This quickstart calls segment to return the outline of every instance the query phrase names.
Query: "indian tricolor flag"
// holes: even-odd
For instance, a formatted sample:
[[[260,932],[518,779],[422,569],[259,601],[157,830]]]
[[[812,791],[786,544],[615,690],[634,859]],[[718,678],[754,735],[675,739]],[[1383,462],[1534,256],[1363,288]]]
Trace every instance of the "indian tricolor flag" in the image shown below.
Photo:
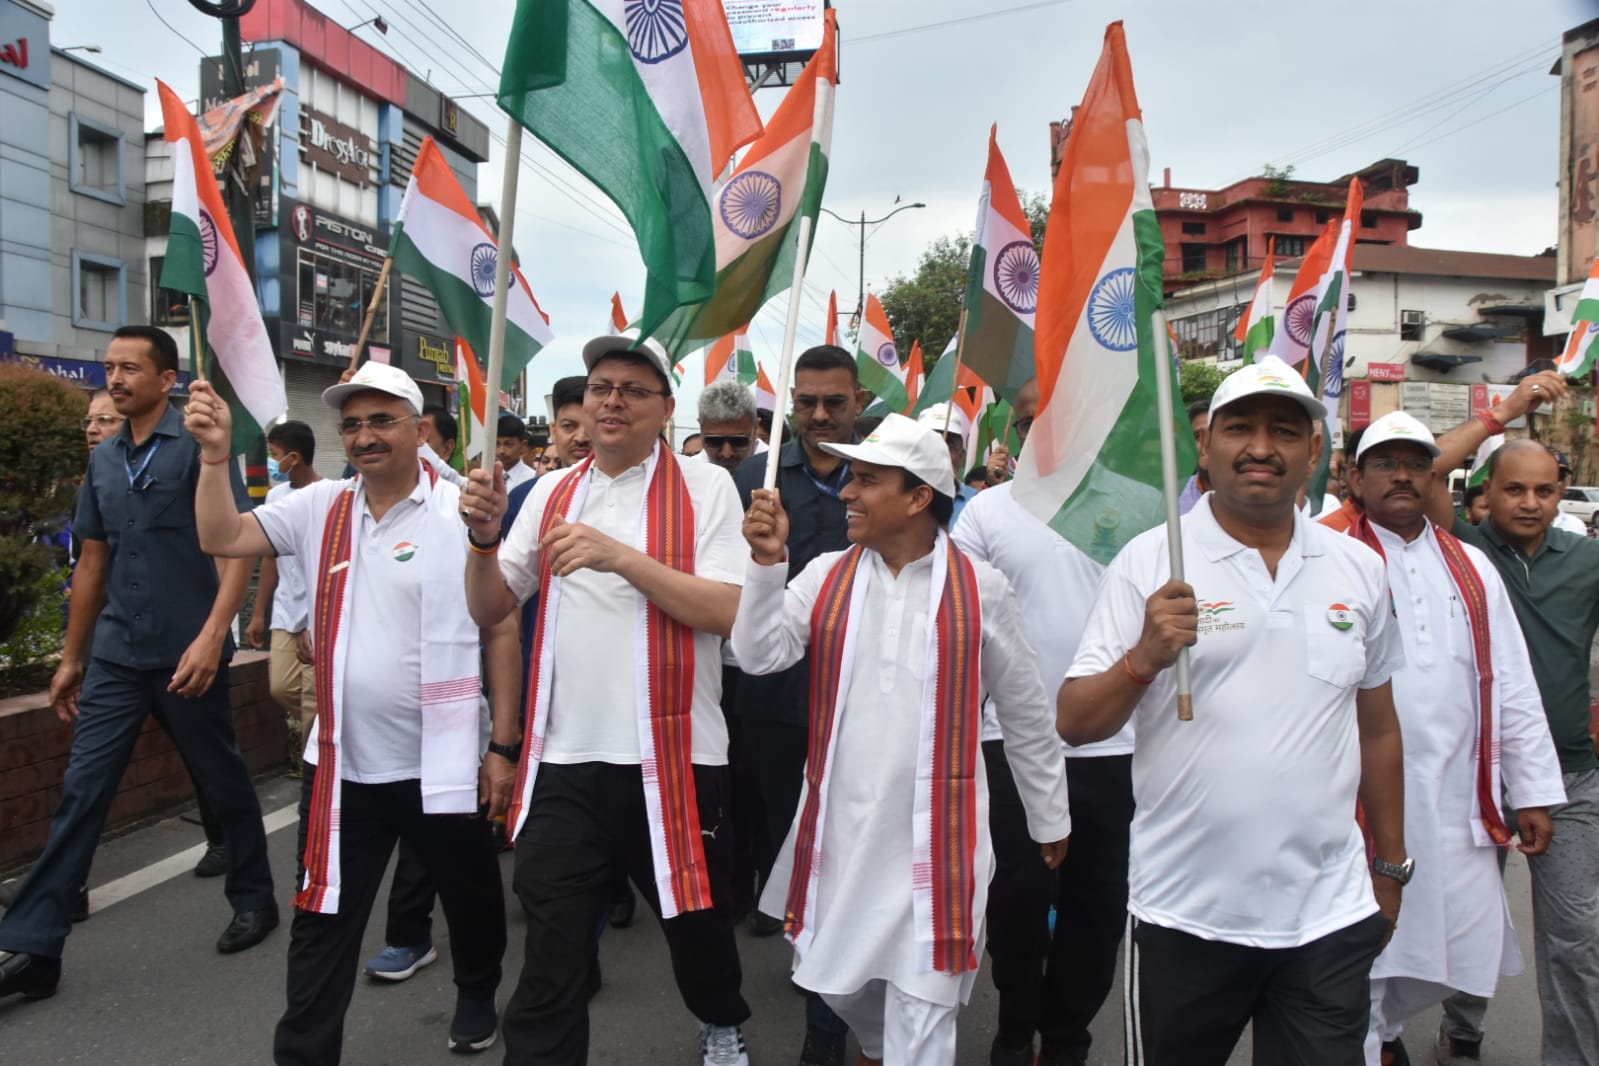
[[[964,362],[1005,397],[1012,399],[1034,375],[1034,325],[1039,293],[1039,258],[1032,239],[1031,229],[997,141],[997,125],[991,128],[988,159],[969,269],[964,305],[967,314]]]
[[[640,336],[651,336],[674,309],[710,299],[716,285],[717,264],[712,205],[716,179],[738,148],[757,139],[761,125],[720,0],[519,0],[510,32],[498,94],[499,106],[613,199],[634,229],[647,272]]]
[[[1174,396],[1178,393],[1173,366],[1158,357],[1152,314],[1162,303],[1163,242],[1149,189],[1147,147],[1121,22],[1108,26],[1103,53],[1073,123],[1055,185],[1042,258],[1035,355],[1042,403],[1017,467],[1014,498],[1100,564],[1108,563],[1130,538],[1164,520],[1155,373],[1170,374]],[[1186,478],[1196,465],[1192,433],[1180,408],[1175,419],[1180,477]]]
[[[706,353],[705,384],[709,385],[719,381],[732,381],[747,385],[754,385],[757,379],[756,362],[746,334],[740,333],[727,335],[715,343]]]
[[[205,352],[202,372],[229,405],[233,416],[232,452],[237,455],[262,434],[263,427],[287,411],[287,398],[250,275],[243,259],[196,122],[180,98],[165,84],[158,81],[164,128],[174,170],[169,240],[159,286],[188,294],[194,302],[196,319]]]
[[[396,268],[420,282],[433,294],[451,330],[465,339],[473,350],[487,354],[498,251],[494,235],[488,230],[433,139],[427,136],[422,142],[391,236],[390,252]],[[535,354],[554,338],[547,321],[520,270],[511,265],[501,389],[510,389]]]
[[[1565,349],[1555,367],[1566,376],[1579,377],[1590,373],[1599,359],[1599,258],[1596,258],[1572,314],[1572,329]]]
[[[1337,223],[1329,222],[1300,262],[1284,308],[1283,320],[1276,329],[1270,351],[1291,366],[1295,366],[1310,383],[1312,391],[1316,391],[1319,380],[1319,369],[1308,359],[1317,321],[1317,311],[1323,295],[1320,287],[1331,266],[1339,228]]]
[[[485,426],[487,392],[484,377],[477,358],[468,342],[457,335],[455,339],[455,368],[461,440],[453,458],[459,469],[465,469],[465,459],[482,459],[487,437]]]
[[[1240,318],[1235,336],[1239,343],[1243,345],[1242,357],[1245,365],[1253,364],[1257,352],[1269,351],[1275,335],[1275,318],[1272,305],[1275,237],[1268,239],[1268,255],[1256,287],[1253,298],[1246,314]]]
[[[745,327],[767,301],[792,285],[801,217],[812,218],[812,239],[827,175],[837,74],[835,12],[827,10],[823,43],[779,104],[761,135],[744,155],[731,177],[717,190],[713,204],[717,272],[714,296],[705,302],[679,309],[652,334],[671,351],[689,350]]]
[[[757,366],[757,381],[755,390],[757,410],[776,412],[777,408],[775,389],[762,366]]]
[[[925,379],[924,357],[918,340],[913,342],[912,348],[906,363],[905,385],[907,398],[904,414],[911,415],[916,406]]]
[[[907,392],[905,381],[905,370],[901,365],[892,330],[880,301],[875,294],[867,294],[865,317],[858,332],[856,358],[861,386],[884,401],[890,411],[902,411],[906,408]]]

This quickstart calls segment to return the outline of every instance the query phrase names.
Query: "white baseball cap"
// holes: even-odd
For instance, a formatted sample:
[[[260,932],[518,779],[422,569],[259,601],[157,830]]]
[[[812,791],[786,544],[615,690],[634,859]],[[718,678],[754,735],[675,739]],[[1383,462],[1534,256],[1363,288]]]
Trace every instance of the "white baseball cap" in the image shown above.
[[[1305,409],[1314,424],[1318,424],[1326,418],[1326,408],[1313,394],[1301,375],[1275,355],[1266,355],[1234,372],[1225,379],[1212,397],[1209,412],[1212,417],[1223,407],[1253,395],[1281,395],[1296,401]]]
[[[415,414],[420,415],[423,407],[423,400],[418,386],[410,376],[398,367],[369,360],[360,366],[349,381],[334,385],[324,390],[322,394],[323,403],[336,410],[341,409],[343,404],[352,394],[363,391],[377,391],[405,400],[412,408]]]
[[[654,366],[665,379],[668,390],[672,388],[671,363],[664,348],[654,338],[646,338],[640,343],[637,331],[630,329],[621,333],[596,337],[585,344],[582,350],[585,369],[589,371],[604,357],[615,354],[623,354],[644,358]]]
[[[820,444],[824,451],[849,459],[884,466],[901,468],[915,475],[941,494],[954,499],[956,487],[947,446],[936,431],[897,413],[888,414],[874,431],[858,444]]]
[[[917,416],[916,420],[919,425],[932,429],[935,433],[942,434],[947,433],[957,435],[964,441],[968,430],[967,420],[964,411],[957,405],[953,406],[947,403],[938,403],[930,406]]]
[[[1396,440],[1419,445],[1435,458],[1441,453],[1433,435],[1426,426],[1405,411],[1395,411],[1379,419],[1366,428],[1362,434],[1356,453],[1356,463],[1371,448],[1380,444]]]

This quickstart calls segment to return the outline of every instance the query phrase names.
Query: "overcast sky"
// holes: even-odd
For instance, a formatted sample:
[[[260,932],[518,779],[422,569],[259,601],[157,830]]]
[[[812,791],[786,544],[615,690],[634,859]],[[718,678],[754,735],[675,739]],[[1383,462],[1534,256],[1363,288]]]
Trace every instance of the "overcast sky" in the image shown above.
[[[840,0],[841,72],[826,205],[844,216],[879,218],[900,198],[927,203],[866,234],[866,278],[869,289],[910,270],[929,241],[973,226],[990,122],[995,122],[1013,175],[1024,191],[1047,189],[1050,123],[1080,101],[1109,21],[1123,18],[1151,152],[1153,183],[1170,166],[1174,185],[1208,190],[1260,171],[1262,164],[1293,165],[1297,177],[1328,181],[1386,156],[1406,158],[1421,170],[1410,201],[1425,217],[1411,241],[1430,247],[1533,255],[1556,241],[1559,81],[1550,75],[1562,32],[1594,16],[1594,0],[1454,0],[1450,4],[1352,0],[1333,7],[1255,0],[1214,4],[1097,0]],[[605,197],[529,137],[514,236],[527,278],[551,319],[558,340],[530,368],[531,393],[540,397],[556,377],[580,371],[577,349],[608,322],[609,296],[618,289],[630,314],[641,309],[643,270],[630,231]],[[147,87],[147,120],[157,125],[153,79],[159,75],[186,97],[198,95],[198,51],[161,24],[156,12],[208,55],[219,50],[220,26],[181,0],[55,0],[54,45],[99,44],[104,52],[86,58]],[[491,91],[498,75],[433,21],[440,18],[498,68],[511,17],[511,0],[319,0],[321,11],[348,26],[381,13],[390,32],[356,31],[447,94],[460,97]],[[859,228],[822,216],[799,326],[800,345],[820,341],[829,289],[846,311],[856,303]],[[788,302],[783,296],[758,316],[750,338],[762,360],[774,365]],[[497,204],[504,158],[496,141],[480,176],[480,199]],[[502,137],[507,119],[486,98],[462,102]],[[783,89],[764,89],[756,95],[763,116],[775,108]],[[677,421],[693,422],[691,387]]]

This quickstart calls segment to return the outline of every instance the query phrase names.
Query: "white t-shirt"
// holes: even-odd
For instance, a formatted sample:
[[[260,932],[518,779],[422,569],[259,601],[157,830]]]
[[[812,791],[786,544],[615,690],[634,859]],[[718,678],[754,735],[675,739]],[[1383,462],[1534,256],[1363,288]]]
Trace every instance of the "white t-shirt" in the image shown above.
[[[986,561],[1005,575],[1014,590],[1021,612],[1023,634],[1036,652],[1044,688],[1053,700],[1075,655],[1103,568],[1015,501],[1011,482],[979,492],[967,503],[950,534],[958,546],[974,557]],[[1079,748],[1063,744],[1067,757],[1129,754],[1133,751],[1134,724],[1130,721],[1114,738]],[[984,702],[982,740],[1001,739],[991,699]]]
[[[309,599],[302,561],[294,556],[282,556],[276,560],[278,578],[273,598],[271,616],[272,628],[295,634],[309,627]],[[266,497],[266,504],[277,502],[295,490],[292,484],[285,482],[272,486]]]
[[[1186,577],[1199,599],[1200,635],[1192,650],[1193,722],[1177,720],[1174,669],[1162,671],[1134,709],[1138,737],[1132,761],[1135,799],[1129,874],[1129,909],[1138,919],[1207,939],[1268,948],[1298,947],[1376,912],[1362,834],[1354,819],[1361,767],[1355,690],[1380,687],[1404,664],[1382,560],[1363,544],[1296,514],[1294,534],[1272,577],[1259,553],[1233,539],[1217,523],[1207,496],[1182,521]],[[1170,577],[1166,529],[1162,525],[1135,538],[1108,567],[1069,677],[1093,676],[1115,668],[1141,635],[1146,599]]]
[[[391,507],[378,522],[364,506],[352,512],[351,550],[354,564],[349,616],[341,621],[341,639],[348,642],[341,706],[344,712],[341,736],[342,779],[371,785],[421,777],[421,642],[426,619],[421,617],[421,588],[428,545],[421,543],[427,525],[424,489],[419,484],[409,497]],[[322,480],[252,511],[281,560],[297,554],[311,574],[320,566],[322,535],[330,508],[349,480]],[[320,715],[307,739],[306,759],[315,762]],[[318,654],[324,654],[323,634],[312,632]],[[441,480],[432,491],[458,492],[452,485]]]
[[[637,766],[641,760],[637,729],[635,652],[643,638],[643,596],[619,575],[583,569],[562,579],[554,631],[554,671],[543,761],[558,764],[594,762]],[[748,550],[741,533],[742,514],[735,485],[725,470],[712,464],[679,463],[695,512],[695,576],[741,587]],[[642,523],[646,484],[646,464],[642,463],[611,479],[595,465],[581,511],[571,519],[644,551]],[[692,761],[703,766],[727,764],[727,728],[721,709],[721,636],[696,630],[692,716]],[[537,535],[550,497],[567,473],[536,483],[499,552],[501,571],[520,604],[538,591]]]

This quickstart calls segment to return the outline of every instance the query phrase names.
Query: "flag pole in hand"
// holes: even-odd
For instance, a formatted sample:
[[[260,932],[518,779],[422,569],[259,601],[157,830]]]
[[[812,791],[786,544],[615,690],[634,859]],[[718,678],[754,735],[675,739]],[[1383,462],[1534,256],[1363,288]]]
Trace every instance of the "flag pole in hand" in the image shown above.
[[[774,419],[763,486],[767,491],[775,488],[780,462],[780,453],[786,421],[785,409],[790,380],[803,285],[808,261],[811,232],[813,220],[808,214],[799,218],[799,224],[790,301],[777,380],[775,384]]]
[[[510,285],[511,255],[523,128],[519,121],[510,121],[507,130],[495,269],[494,293],[492,302],[488,362],[485,372],[484,435],[484,467],[492,472],[494,466],[487,442],[496,432],[499,411]]]
[[[1172,381],[1172,359],[1166,315],[1162,309],[1152,312],[1152,328],[1155,344],[1155,376],[1161,457],[1163,497],[1165,508],[1171,580],[1185,581],[1181,534]],[[1185,646],[1179,650],[1175,665],[1179,721],[1192,721],[1193,715],[1189,649]]]

